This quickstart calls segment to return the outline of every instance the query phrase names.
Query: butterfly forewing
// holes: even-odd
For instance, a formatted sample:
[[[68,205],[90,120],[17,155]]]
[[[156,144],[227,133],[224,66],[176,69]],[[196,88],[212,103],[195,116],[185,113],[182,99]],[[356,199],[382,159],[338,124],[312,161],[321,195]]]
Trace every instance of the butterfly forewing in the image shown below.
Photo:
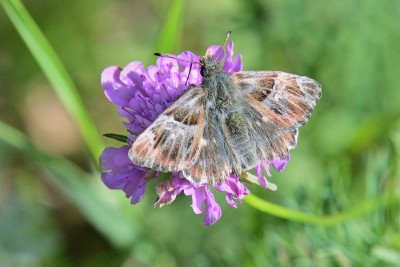
[[[199,87],[189,90],[160,115],[142,134],[140,134],[133,144],[129,152],[129,156],[132,161],[138,165],[161,171],[179,171],[184,169],[197,158],[203,143],[203,131],[205,123],[204,119],[205,97],[206,93],[203,88]]]
[[[297,143],[298,128],[307,122],[314,108],[321,96],[321,87],[319,83],[307,77],[276,71],[245,71],[236,73],[231,76],[239,90],[243,92],[245,97],[251,108],[247,113],[247,117],[257,148],[257,154],[261,161],[270,160],[286,157],[290,149],[295,148]]]

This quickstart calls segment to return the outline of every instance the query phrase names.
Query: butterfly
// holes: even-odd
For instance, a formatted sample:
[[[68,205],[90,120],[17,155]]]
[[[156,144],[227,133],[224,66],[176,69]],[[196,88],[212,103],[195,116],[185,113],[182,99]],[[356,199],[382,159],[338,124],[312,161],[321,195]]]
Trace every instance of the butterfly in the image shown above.
[[[285,158],[291,149],[295,148],[297,144],[298,128],[308,121],[314,108],[321,97],[321,85],[313,79],[306,77],[279,71],[242,71],[229,75],[208,51],[200,60],[200,73],[203,78],[201,85],[197,87],[189,89],[161,114],[157,118],[133,143],[128,154],[131,161],[136,164],[158,171],[167,172],[176,172],[181,171],[184,177],[194,185],[218,183],[222,182],[232,174],[238,176],[262,162]],[[230,32],[229,31],[224,44],[225,47]]]

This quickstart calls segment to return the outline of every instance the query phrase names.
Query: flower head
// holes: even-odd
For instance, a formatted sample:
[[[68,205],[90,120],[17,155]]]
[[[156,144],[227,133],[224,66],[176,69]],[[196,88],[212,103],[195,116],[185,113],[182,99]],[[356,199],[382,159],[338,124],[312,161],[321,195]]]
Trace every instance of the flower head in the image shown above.
[[[100,158],[100,164],[103,170],[102,179],[105,185],[111,189],[120,189],[124,191],[127,197],[131,199],[132,204],[138,203],[145,193],[147,181],[158,177],[158,172],[136,165],[129,160],[128,155],[129,147],[144,130],[185,91],[201,84],[202,78],[199,64],[193,64],[191,69],[190,62],[198,62],[201,58],[188,50],[176,56],[179,60],[163,57],[158,58],[155,66],[144,67],[142,63],[136,61],[130,63],[122,69],[116,66],[108,67],[103,71],[101,81],[105,94],[109,101],[117,105],[120,116],[124,117],[128,120],[124,123],[129,133],[128,144],[118,148],[109,147],[104,150]],[[226,194],[226,202],[234,208],[238,207],[235,200],[241,201],[249,191],[240,180],[239,177],[232,175],[219,184],[208,184],[194,185],[184,178],[181,172],[172,173],[172,178],[160,182],[157,186],[156,190],[159,197],[155,204],[161,206],[172,203],[182,191],[186,195],[192,197],[192,208],[195,214],[204,213],[204,225],[210,225],[216,222],[221,216],[222,212],[211,191],[212,187]],[[241,55],[233,56],[233,42],[227,42],[226,53],[221,46],[210,46],[207,53],[217,59],[222,64],[225,71],[231,74],[242,70],[243,65]],[[271,162],[261,162],[255,168],[257,175],[257,181],[252,181],[266,188],[270,185],[262,172],[263,168],[270,177],[269,168],[271,164],[276,170],[282,171],[289,159],[289,155],[285,160],[275,160]]]

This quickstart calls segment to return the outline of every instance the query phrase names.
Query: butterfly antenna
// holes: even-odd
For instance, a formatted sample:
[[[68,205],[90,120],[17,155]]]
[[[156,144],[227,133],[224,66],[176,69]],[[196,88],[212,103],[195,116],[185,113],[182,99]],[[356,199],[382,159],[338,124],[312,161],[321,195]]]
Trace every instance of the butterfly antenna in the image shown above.
[[[191,63],[190,66],[187,78],[185,85],[186,86],[187,86],[191,71],[193,63]]]
[[[191,61],[187,60],[181,59],[177,57],[162,53],[157,52],[153,54],[158,57],[164,57],[174,59],[180,61],[187,62],[193,64],[200,64],[200,62]]]
[[[190,61],[178,58],[177,57],[162,53],[157,53],[159,52],[153,54],[156,56],[161,57],[165,57],[173,59],[180,61],[182,61],[190,63],[190,66],[187,78],[185,85],[187,85],[190,75],[193,64],[198,64],[202,65],[201,64],[200,62]]]
[[[226,37],[222,47],[223,48],[218,54],[216,57],[217,59],[225,49],[227,42],[231,34],[231,31],[228,31],[226,35]]]

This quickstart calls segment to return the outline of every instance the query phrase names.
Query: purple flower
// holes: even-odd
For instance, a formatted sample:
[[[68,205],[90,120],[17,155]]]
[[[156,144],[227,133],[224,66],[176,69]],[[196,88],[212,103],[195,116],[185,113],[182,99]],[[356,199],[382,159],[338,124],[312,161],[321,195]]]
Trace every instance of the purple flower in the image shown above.
[[[195,214],[201,214],[203,211],[202,207],[203,201],[205,204],[205,211],[204,224],[208,226],[213,224],[220,218],[222,213],[220,208],[209,188],[209,185],[205,184],[200,186],[192,185],[189,181],[185,179],[181,173],[174,173],[171,178],[160,183],[157,187],[157,193],[159,196],[158,200],[155,203],[155,205],[160,205],[160,207],[164,205],[169,204],[174,201],[177,195],[184,191],[185,195],[192,195],[192,204],[191,206]]]
[[[283,170],[290,159],[290,155],[286,155],[288,156],[284,159],[283,160],[279,159],[276,159],[272,161],[268,162],[261,162],[257,165],[254,168],[258,178],[256,183],[260,185],[263,189],[269,188],[272,190],[276,190],[276,185],[270,183],[265,177],[262,172],[263,168],[269,177],[271,177],[272,176],[269,169],[270,165],[271,165],[279,172]]]
[[[126,145],[118,148],[109,147],[105,149],[100,157],[100,164],[103,170],[102,179],[105,185],[111,189],[121,189],[126,193],[126,197],[131,198],[131,203],[134,204],[138,203],[142,198],[145,192],[146,186],[146,182],[152,178],[158,176],[157,173],[149,169],[134,165],[127,156],[129,146]]]
[[[128,144],[118,148],[109,147],[104,150],[100,158],[100,164],[103,170],[102,179],[105,185],[111,189],[120,189],[124,191],[127,197],[131,199],[131,204],[136,204],[142,199],[146,189],[147,181],[158,177],[158,172],[133,164],[128,157],[128,151],[130,146],[141,133],[168,107],[186,90],[201,84],[202,78],[199,64],[193,64],[189,76],[190,63],[184,61],[163,57],[159,57],[155,66],[143,67],[142,63],[136,61],[130,63],[123,69],[116,66],[108,67],[103,71],[101,81],[105,94],[109,101],[117,105],[120,116],[125,117],[128,121],[124,123],[129,133]],[[192,208],[195,214],[204,213],[204,225],[213,225],[221,216],[222,212],[211,191],[212,186],[221,192],[226,192],[226,202],[233,207],[237,208],[236,200],[240,202],[246,195],[250,193],[238,177],[232,175],[228,177],[220,184],[210,184],[194,185],[184,178],[181,172],[173,173],[171,178],[158,183],[156,190],[159,197],[155,203],[161,207],[174,201],[177,196],[182,192],[186,195],[192,197]],[[221,46],[212,46],[207,50],[207,54],[217,58],[217,62],[222,62],[225,71],[231,74],[242,70],[243,66],[241,55],[233,56],[233,42],[228,42],[225,52]],[[273,189],[274,185],[268,182],[261,172],[263,168],[270,177],[269,168],[270,164],[278,171],[282,171],[289,160],[289,156],[284,160],[275,160],[271,162],[262,162],[254,168],[257,175],[256,179],[247,177],[247,181],[259,184],[264,188],[268,187]],[[181,60],[200,62],[200,57],[189,51],[187,51],[175,56]]]

